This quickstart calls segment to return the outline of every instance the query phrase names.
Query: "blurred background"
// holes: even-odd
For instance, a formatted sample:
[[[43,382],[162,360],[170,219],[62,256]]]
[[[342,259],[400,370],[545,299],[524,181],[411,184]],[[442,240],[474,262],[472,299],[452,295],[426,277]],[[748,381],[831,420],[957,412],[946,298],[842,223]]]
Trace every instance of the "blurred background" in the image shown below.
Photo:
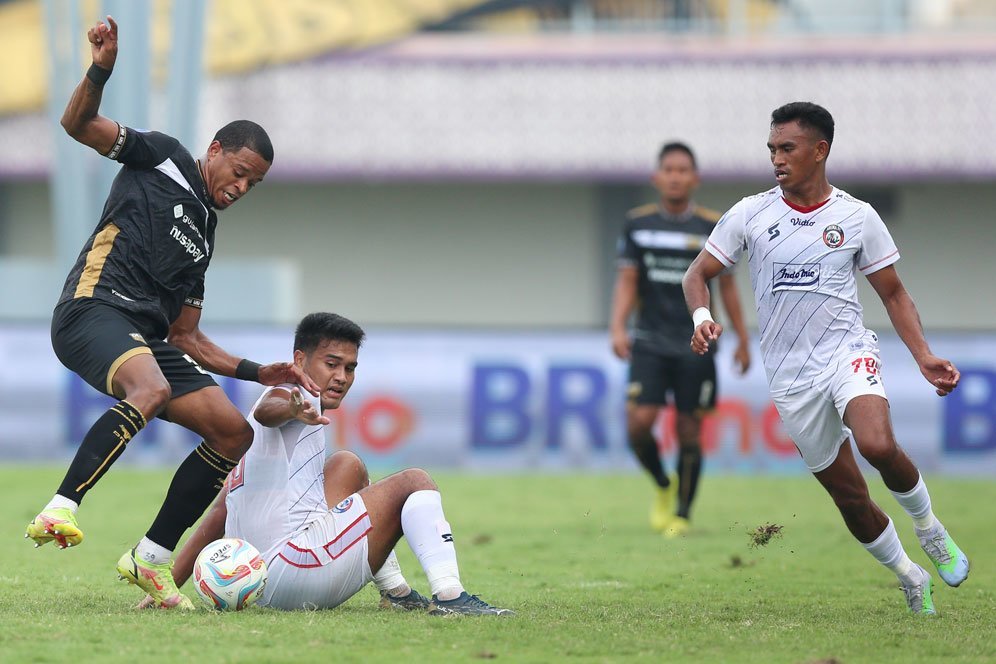
[[[973,475],[996,473],[996,321],[992,273],[996,200],[996,5],[988,0],[214,0],[0,0],[0,25],[8,46],[0,84],[0,461],[63,460],[109,402],[60,366],[49,345],[48,322],[66,273],[95,225],[116,166],[66,137],[57,121],[90,60],[84,32],[107,13],[120,24],[120,53],[100,111],[125,125],[175,134],[195,156],[203,154],[217,127],[247,117],[266,127],[276,148],[267,182],[220,218],[201,327],[231,352],[264,362],[289,359],[293,325],[306,312],[329,309],[354,319],[369,331],[353,391],[336,417],[329,444],[356,450],[376,469],[413,464],[481,470],[592,470],[635,468],[624,440],[623,392],[627,366],[610,355],[607,327],[618,232],[627,209],[658,199],[648,182],[661,143],[684,140],[696,150],[703,181],[696,202],[723,211],[743,197],[773,187],[766,146],[770,110],[788,101],[809,100],[828,107],[838,125],[828,169],[832,183],[875,205],[901,248],[900,273],[915,299],[934,350],[959,364],[964,384],[948,399],[937,399],[893,330],[874,292],[861,283],[867,326],[881,333],[886,377],[898,437],[925,470]],[[720,345],[720,407],[704,431],[710,471],[794,473],[805,470],[769,402],[755,341],[755,366],[745,378],[733,375],[730,344]],[[174,463],[197,441],[161,421],[150,427],[123,458],[136,464]],[[248,409],[259,386],[221,379],[236,404]],[[737,271],[750,325],[756,321],[747,274]],[[660,431],[663,448],[674,448],[666,414]]]

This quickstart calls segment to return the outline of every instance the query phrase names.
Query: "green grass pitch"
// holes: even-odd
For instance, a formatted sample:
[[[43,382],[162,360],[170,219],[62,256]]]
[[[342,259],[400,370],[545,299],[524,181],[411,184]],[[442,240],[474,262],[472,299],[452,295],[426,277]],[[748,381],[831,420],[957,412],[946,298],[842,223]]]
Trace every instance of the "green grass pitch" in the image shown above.
[[[379,611],[372,585],[335,611],[285,613],[257,608],[242,613],[133,611],[139,591],[116,579],[114,565],[121,552],[141,536],[157,510],[171,473],[116,467],[89,496],[79,516],[87,538],[82,547],[61,552],[50,545],[35,551],[22,530],[58,484],[62,468],[7,467],[0,470],[0,485],[8,502],[0,517],[0,658],[5,662],[65,662],[206,661],[221,662],[414,661],[602,662],[633,661],[704,662],[996,662],[996,482],[927,478],[937,512],[972,560],[972,574],[961,588],[936,587],[935,600],[941,615],[935,619],[909,617],[894,578],[851,539],[827,496],[812,477],[704,477],[694,518],[695,533],[678,541],[666,540],[647,529],[650,483],[640,475],[473,476],[448,473],[437,475],[456,541],[463,580],[470,591],[519,613],[512,619],[443,618]],[[875,477],[870,479],[874,496],[893,518],[913,559],[928,566],[913,537],[911,523]],[[784,526],[781,536],[759,549],[750,549],[747,531],[767,522]],[[398,552],[407,577],[418,590],[428,590],[420,568],[402,540]]]

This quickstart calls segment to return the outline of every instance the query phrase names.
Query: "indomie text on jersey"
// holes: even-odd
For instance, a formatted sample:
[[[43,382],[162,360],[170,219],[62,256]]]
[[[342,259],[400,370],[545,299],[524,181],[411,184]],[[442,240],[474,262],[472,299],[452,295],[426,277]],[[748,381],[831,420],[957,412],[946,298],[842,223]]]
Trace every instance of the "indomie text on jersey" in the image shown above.
[[[772,279],[772,291],[787,290],[815,290],[819,283],[820,277],[820,263],[812,263],[796,264],[775,262]]]

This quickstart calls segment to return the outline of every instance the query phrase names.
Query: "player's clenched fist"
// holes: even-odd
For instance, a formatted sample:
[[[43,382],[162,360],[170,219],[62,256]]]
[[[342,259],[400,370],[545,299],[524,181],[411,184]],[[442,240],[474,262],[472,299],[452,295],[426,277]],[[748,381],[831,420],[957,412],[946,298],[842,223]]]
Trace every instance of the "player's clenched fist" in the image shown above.
[[[722,333],[723,329],[720,324],[710,320],[706,320],[697,326],[692,336],[691,345],[692,351],[699,355],[705,355],[708,351],[711,343],[717,340]]]
[[[96,25],[88,31],[87,36],[91,46],[91,54],[93,63],[103,69],[112,70],[116,60],[118,45],[118,27],[112,16],[107,16],[107,22],[98,21]]]

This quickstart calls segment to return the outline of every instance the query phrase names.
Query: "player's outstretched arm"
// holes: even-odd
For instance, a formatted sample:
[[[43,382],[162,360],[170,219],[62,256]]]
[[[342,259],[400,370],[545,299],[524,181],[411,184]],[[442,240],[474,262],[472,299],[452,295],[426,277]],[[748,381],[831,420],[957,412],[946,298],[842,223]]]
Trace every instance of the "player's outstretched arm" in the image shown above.
[[[750,366],[749,340],[734,276],[729,273],[721,273],[719,277],[720,293],[727,315],[738,337],[738,345],[734,355],[734,362],[740,374],[745,374]]]
[[[328,425],[331,421],[317,410],[311,401],[303,399],[299,389],[295,387],[289,391],[281,388],[270,390],[253,411],[253,418],[265,427],[279,427],[287,422],[295,419],[309,425]]]
[[[117,123],[98,114],[103,88],[110,75],[116,61],[118,46],[118,26],[112,17],[108,16],[106,22],[100,21],[88,31],[87,36],[91,48],[92,64],[84,77],[75,89],[68,103],[61,120],[61,124],[67,133],[77,141],[94,149],[101,154],[107,155],[114,147],[119,135],[119,128]]]
[[[923,375],[934,387],[938,396],[945,396],[957,387],[961,374],[950,361],[936,356],[931,351],[925,338],[920,318],[914,302],[900,279],[894,266],[890,265],[867,276],[869,281],[881,299],[896,331],[915,359]]]
[[[630,266],[623,266],[618,269],[613,294],[610,318],[610,335],[612,350],[617,357],[625,360],[630,358],[632,342],[627,331],[627,320],[636,302],[638,274],[637,268]]]
[[[167,341],[186,353],[205,369],[217,374],[258,382],[264,385],[277,385],[285,383],[299,384],[316,397],[319,393],[319,389],[312,379],[293,363],[283,362],[262,365],[232,355],[213,342],[199,328],[201,308],[185,305],[180,314],[170,327]]]
[[[708,281],[721,273],[725,266],[704,249],[703,249],[686,271],[682,283],[687,306],[692,315],[695,327],[691,341],[691,348],[696,354],[703,355],[708,352],[709,345],[720,337],[723,330],[722,326],[714,321],[709,311],[710,297]]]

